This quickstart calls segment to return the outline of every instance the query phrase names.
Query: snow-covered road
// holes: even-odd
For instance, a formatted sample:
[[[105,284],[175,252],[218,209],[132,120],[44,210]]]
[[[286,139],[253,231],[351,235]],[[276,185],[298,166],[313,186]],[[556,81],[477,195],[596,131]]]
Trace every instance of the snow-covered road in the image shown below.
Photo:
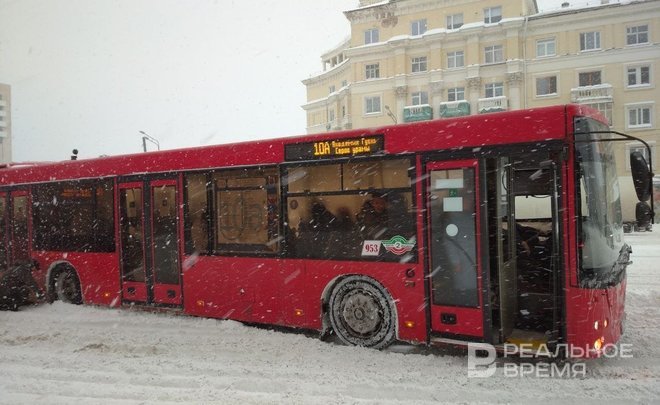
[[[295,404],[422,404],[479,402],[538,403],[589,403],[660,402],[660,232],[625,235],[634,250],[633,263],[628,272],[627,329],[621,343],[631,344],[633,357],[591,360],[586,363],[586,378],[508,378],[499,373],[488,379],[467,378],[467,361],[465,357],[401,346],[384,351],[342,346],[295,333],[287,333],[251,327],[234,322],[102,308],[67,305],[60,303],[22,309],[18,312],[0,312],[0,404],[142,404],[146,403]]]

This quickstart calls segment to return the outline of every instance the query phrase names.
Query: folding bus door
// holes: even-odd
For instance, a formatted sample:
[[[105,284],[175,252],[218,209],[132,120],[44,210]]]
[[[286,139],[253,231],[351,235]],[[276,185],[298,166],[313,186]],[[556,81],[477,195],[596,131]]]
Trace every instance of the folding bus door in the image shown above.
[[[181,305],[182,301],[181,294],[179,244],[178,232],[179,226],[177,195],[177,185],[175,180],[154,180],[149,183],[150,189],[150,213],[151,217],[150,226],[150,260],[153,290],[153,302],[161,304]]]
[[[427,165],[428,176],[427,193],[429,254],[431,303],[431,328],[434,333],[451,338],[452,336],[460,338],[471,337],[479,339],[484,338],[484,307],[482,291],[482,266],[480,258],[480,208],[478,202],[479,189],[477,160],[463,160],[462,161],[432,162]]]
[[[146,270],[145,243],[144,199],[143,182],[119,183],[119,227],[121,251],[120,261],[122,288],[123,301],[147,303],[148,299]]]
[[[150,304],[162,304],[178,306],[182,304],[180,275],[181,271],[179,245],[179,223],[177,181],[169,179],[119,183],[119,200],[122,284],[123,301]]]

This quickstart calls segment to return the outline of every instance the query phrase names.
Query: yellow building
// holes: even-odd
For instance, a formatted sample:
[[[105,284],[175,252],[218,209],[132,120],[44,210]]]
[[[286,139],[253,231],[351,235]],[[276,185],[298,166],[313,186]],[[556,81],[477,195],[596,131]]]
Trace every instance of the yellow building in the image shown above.
[[[12,161],[11,132],[11,97],[10,86],[4,84],[0,84],[0,163],[8,163]]]
[[[356,9],[343,12],[351,24],[351,36],[338,46],[322,55],[323,71],[303,81],[307,89],[307,102],[303,107],[307,113],[307,133],[386,125],[390,124],[575,102],[595,106],[608,118],[613,130],[628,133],[651,143],[656,173],[655,145],[659,141],[658,128],[660,89],[656,84],[659,78],[660,52],[660,0],[632,1],[623,4],[606,1],[587,7],[573,7],[567,2],[558,10],[539,12],[535,0],[361,0]],[[618,163],[623,190],[631,187],[628,155],[631,149],[641,149],[640,143],[628,142],[619,146]],[[634,205],[637,201],[628,193],[623,193],[624,214],[628,220],[634,218]]]

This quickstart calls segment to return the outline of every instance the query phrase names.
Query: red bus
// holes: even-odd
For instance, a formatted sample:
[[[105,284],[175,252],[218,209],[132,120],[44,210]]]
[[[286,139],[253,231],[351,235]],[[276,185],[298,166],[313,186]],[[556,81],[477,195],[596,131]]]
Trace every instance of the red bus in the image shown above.
[[[498,345],[527,343],[587,347],[596,356],[604,345],[617,342],[622,332],[629,246],[624,243],[615,158],[607,121],[595,111],[575,104],[289,138],[41,164],[10,165],[0,170],[1,264],[4,269],[32,259],[35,263],[34,276],[51,297],[67,302],[111,306],[163,307],[191,315],[320,331],[323,336],[332,332],[346,344],[382,348],[396,340],[419,344],[482,342]]]

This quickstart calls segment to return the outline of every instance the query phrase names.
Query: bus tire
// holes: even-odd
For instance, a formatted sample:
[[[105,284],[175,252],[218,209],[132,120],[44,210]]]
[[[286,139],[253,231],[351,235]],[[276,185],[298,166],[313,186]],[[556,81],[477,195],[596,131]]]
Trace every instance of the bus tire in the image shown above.
[[[82,295],[80,286],[80,282],[76,273],[72,268],[65,268],[56,274],[54,284],[56,297],[61,301],[67,303],[78,305],[82,304]]]
[[[370,278],[361,276],[353,276],[341,280],[333,289],[329,299],[329,313],[330,323],[337,337],[345,344],[380,349],[389,346],[396,338],[396,317],[394,303],[389,293],[379,284]]]

